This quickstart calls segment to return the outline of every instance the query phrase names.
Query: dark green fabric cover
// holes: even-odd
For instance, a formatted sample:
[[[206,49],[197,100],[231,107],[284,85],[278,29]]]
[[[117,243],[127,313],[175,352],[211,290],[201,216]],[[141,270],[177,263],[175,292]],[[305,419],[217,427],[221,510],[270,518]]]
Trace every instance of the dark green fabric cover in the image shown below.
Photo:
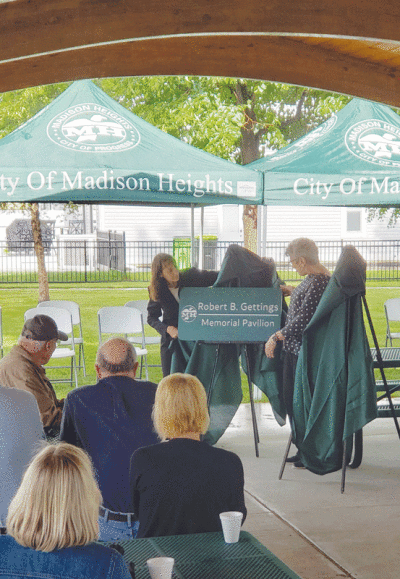
[[[196,342],[185,342],[178,339],[170,343],[174,350],[172,358],[171,372],[185,372],[197,376],[203,384],[209,397],[210,427],[205,439],[213,445],[221,437],[233,418],[242,400],[240,362],[246,369],[244,347],[234,344],[208,344]],[[276,274],[275,266],[272,260],[263,260],[255,254],[237,245],[231,245],[227,251],[214,287],[278,287],[280,282]],[[251,379],[269,398],[282,423],[285,417],[285,410],[279,396],[281,385],[281,373],[279,361],[267,359],[264,354],[264,344],[251,344],[247,346],[249,354]]]
[[[293,415],[294,439],[299,449],[301,460],[309,470],[320,475],[339,470],[342,465],[343,441],[352,435],[377,416],[375,385],[371,354],[365,331],[362,308],[362,296],[365,292],[365,279],[366,265],[360,254],[350,245],[343,249],[336,268],[313,317],[305,330],[296,371]]]

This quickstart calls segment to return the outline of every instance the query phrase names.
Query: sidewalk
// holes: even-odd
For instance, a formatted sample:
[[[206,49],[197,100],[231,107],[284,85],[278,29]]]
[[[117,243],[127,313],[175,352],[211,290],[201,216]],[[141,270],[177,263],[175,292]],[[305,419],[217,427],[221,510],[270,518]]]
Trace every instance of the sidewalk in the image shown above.
[[[256,411],[260,437],[259,459],[255,455],[250,406],[244,403],[239,409],[232,423],[218,443],[220,447],[236,452],[242,459],[245,472],[246,503],[249,513],[243,528],[249,531],[304,579],[335,579],[339,577],[370,579],[397,579],[400,575],[400,550],[398,544],[400,513],[400,443],[392,419],[376,419],[364,429],[364,455],[362,464],[357,470],[347,469],[345,493],[340,493],[341,471],[322,476],[287,465],[282,480],[277,480],[289,434],[288,426],[279,427],[275,421],[269,404],[256,404]]]

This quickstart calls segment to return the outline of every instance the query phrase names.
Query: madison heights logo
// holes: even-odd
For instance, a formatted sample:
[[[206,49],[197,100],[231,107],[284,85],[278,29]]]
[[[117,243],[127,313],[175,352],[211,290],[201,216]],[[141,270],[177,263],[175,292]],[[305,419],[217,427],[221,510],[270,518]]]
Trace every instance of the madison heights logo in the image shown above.
[[[130,121],[110,109],[91,103],[86,103],[69,108],[52,119],[47,128],[48,137],[55,143],[67,149],[93,153],[115,152],[132,149],[140,143],[140,134]]]
[[[356,156],[366,161],[382,166],[400,167],[400,128],[383,121],[376,119],[369,119],[355,124],[348,130],[345,136],[345,143],[348,150]]]

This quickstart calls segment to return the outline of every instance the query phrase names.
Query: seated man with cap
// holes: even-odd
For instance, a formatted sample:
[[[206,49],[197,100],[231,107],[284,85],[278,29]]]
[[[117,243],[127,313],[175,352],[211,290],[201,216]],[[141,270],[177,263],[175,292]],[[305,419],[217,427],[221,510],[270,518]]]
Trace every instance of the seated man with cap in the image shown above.
[[[47,364],[56,348],[57,340],[66,341],[69,337],[64,333],[59,331],[53,319],[45,315],[37,315],[25,322],[18,342],[0,362],[0,385],[7,387],[16,388],[27,391],[34,395],[36,399],[44,429],[47,436],[54,437],[58,435],[61,421],[64,400],[58,400],[53,387],[46,375],[43,365]]]

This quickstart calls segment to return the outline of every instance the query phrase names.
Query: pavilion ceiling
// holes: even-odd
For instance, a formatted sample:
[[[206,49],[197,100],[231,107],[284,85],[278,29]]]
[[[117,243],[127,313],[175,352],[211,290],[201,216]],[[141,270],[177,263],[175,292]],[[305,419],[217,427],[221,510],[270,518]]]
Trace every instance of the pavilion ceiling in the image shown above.
[[[140,75],[181,74],[231,76],[262,79],[314,87],[358,96],[400,107],[400,3],[396,0],[388,0],[383,4],[370,0],[337,1],[327,0],[201,0],[145,0],[39,0],[0,1],[0,92],[41,84],[95,77]]]

